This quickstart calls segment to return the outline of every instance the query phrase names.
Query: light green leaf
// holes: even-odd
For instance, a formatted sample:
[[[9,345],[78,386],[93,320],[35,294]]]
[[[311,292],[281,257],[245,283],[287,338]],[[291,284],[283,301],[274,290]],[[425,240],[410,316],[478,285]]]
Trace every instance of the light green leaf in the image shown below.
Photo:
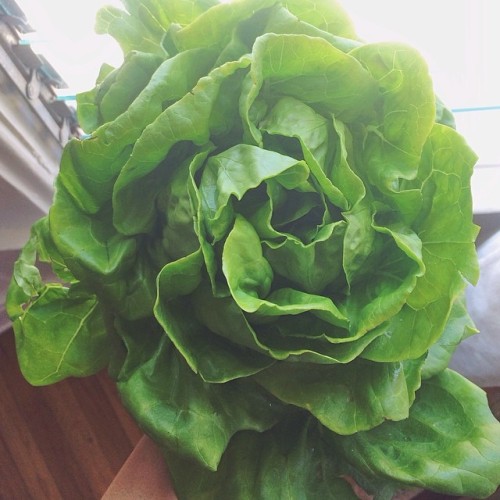
[[[429,378],[443,371],[448,365],[456,349],[460,342],[471,335],[478,333],[471,318],[468,313],[465,302],[465,293],[454,302],[445,327],[442,334],[436,342],[430,347],[422,372],[422,378]]]
[[[373,183],[390,191],[394,181],[400,178],[411,179],[415,177],[422,149],[433,126],[435,117],[435,98],[431,81],[426,63],[415,49],[402,44],[380,43],[382,44],[367,44],[353,50],[350,54],[363,63],[377,81],[383,96],[383,110],[379,119],[374,125],[376,129],[370,130],[364,150],[364,157],[368,174]]]
[[[352,39],[356,39],[355,29],[347,12],[339,1],[335,0],[285,0],[283,3],[286,8],[300,19],[310,24],[335,35]]]
[[[264,250],[264,255],[270,264],[274,272],[290,280],[296,285],[305,291],[312,294],[321,294],[327,285],[335,283],[338,278],[341,282],[343,237],[345,232],[345,223],[341,221],[329,224],[323,227],[311,243],[305,244],[296,238],[287,237],[284,242],[275,244],[267,241]]]
[[[43,283],[39,269],[35,266],[37,255],[37,249],[39,242],[39,237],[36,227],[32,227],[30,237],[22,249],[14,264],[10,281],[6,297],[6,310],[11,320],[13,321],[24,314],[23,305],[29,302],[32,298],[37,296],[43,287]],[[36,223],[39,226],[41,222]]]
[[[99,107],[97,99],[98,93],[100,89],[99,85],[104,81],[106,77],[113,73],[116,68],[106,63],[101,65],[99,74],[96,80],[96,86],[92,89],[81,92],[76,95],[77,111],[77,115],[78,123],[85,133],[90,134],[102,124],[102,119],[99,113]],[[114,75],[110,77],[114,79]]]
[[[45,285],[38,267],[38,261],[50,263],[55,274],[61,281],[69,284],[77,281],[67,267],[61,255],[57,250],[51,238],[48,217],[44,216],[32,226],[29,239],[25,244],[15,262],[6,297],[6,310],[13,322],[24,314],[25,308],[35,300],[44,289]]]
[[[218,3],[196,18],[190,24],[173,34],[174,43],[179,51],[183,51],[193,48],[205,47],[221,49],[229,42],[232,33],[238,24],[249,18],[257,11],[272,6],[276,0],[234,0],[230,2]]]
[[[177,143],[188,142],[198,146],[208,145],[211,133],[217,133],[216,129],[212,128],[211,118],[222,83],[229,77],[239,70],[248,67],[249,59],[242,59],[224,65],[213,70],[208,76],[201,78],[193,90],[178,101],[164,110],[144,131],[136,143],[129,159],[121,171],[115,184],[113,193],[114,225],[125,234],[132,234],[149,231],[154,223],[154,201],[163,183],[161,171],[155,172],[160,163],[166,159],[168,168],[168,154]],[[141,191],[151,193],[147,200],[137,197],[136,193]]]
[[[269,134],[296,138],[300,143],[302,150],[303,156],[314,177],[330,202],[342,209],[347,208],[347,201],[342,193],[327,176],[325,172],[332,160],[332,150],[330,142],[333,132],[328,120],[300,101],[290,97],[279,99],[279,101],[266,116],[265,120],[261,124],[261,129]]]
[[[306,181],[310,173],[304,162],[297,161],[296,159],[249,145],[241,144],[210,158],[205,166],[199,187],[201,200],[201,213],[210,235],[217,241],[221,239],[226,234],[233,219],[231,199],[233,196],[240,201],[249,190],[254,189],[267,180],[274,178],[278,182],[292,189]]]
[[[302,12],[309,17],[309,20],[293,14],[286,8],[279,5],[275,6],[268,14],[267,21],[264,32],[269,32],[279,34],[289,33],[290,34],[302,34],[314,37],[319,37],[326,40],[335,47],[345,52],[348,52],[362,43],[357,40],[346,36],[346,31],[352,29],[350,26],[341,26],[336,22],[342,20],[342,13],[339,17],[338,11],[333,14],[334,20],[334,25],[330,31],[329,23],[325,22],[325,18],[319,19],[319,16],[314,19],[314,13],[311,17],[311,11],[315,9],[310,7],[309,2],[300,2],[294,1],[288,3],[289,7],[293,5],[292,9],[297,13],[297,9],[303,9]],[[329,1],[327,8],[335,5],[334,10],[339,6]],[[318,26],[314,25],[315,21],[319,21]]]
[[[426,180],[422,188],[424,199],[424,208],[417,233],[422,242],[422,257],[426,272],[418,280],[404,307],[398,315],[391,318],[387,325],[387,332],[371,345],[364,354],[368,359],[383,361],[420,357],[440,337],[448,319],[452,305],[465,287],[464,277],[474,283],[478,271],[474,243],[477,229],[472,223],[470,179],[475,157],[462,138],[451,128],[436,124],[426,144],[422,161],[434,165],[439,165]],[[410,339],[407,332],[412,332]]]
[[[295,315],[310,311],[318,317],[331,324],[346,327],[347,319],[329,298],[310,294],[297,290],[286,288],[278,289],[269,294],[273,277],[272,268],[263,256],[259,238],[252,225],[238,215],[233,228],[225,242],[222,259],[222,269],[233,297],[238,305],[246,312],[256,313],[260,316],[268,316]]]
[[[135,50],[143,52],[155,53],[164,56],[166,55],[160,44],[164,31],[158,23],[151,31],[151,23],[144,24],[138,16],[132,16],[124,10],[111,6],[105,6],[99,10],[96,18],[95,29],[98,34],[108,34],[117,40],[124,54],[128,53]]]
[[[407,183],[419,176],[420,155],[435,121],[435,98],[432,84],[426,63],[415,49],[402,44],[365,44],[349,53],[359,59],[378,82],[382,96],[382,111],[367,128],[363,151],[363,166],[369,181],[385,194],[387,202],[391,203],[401,214],[406,223],[411,223],[419,213],[422,201],[419,188]]]
[[[113,78],[109,85],[102,84],[98,86],[97,91],[96,100],[98,104],[101,123],[111,122],[120,115],[126,111],[145,86],[146,86],[162,61],[162,58],[151,54],[138,52],[132,52],[126,56],[124,61],[120,68],[113,74]]]
[[[303,103],[313,105],[321,104],[322,109],[330,111],[343,120],[348,122],[361,116],[372,107],[379,95],[375,80],[356,59],[334,47],[324,40],[303,35],[279,35],[270,33],[257,38],[252,52],[253,62],[251,72],[254,83],[251,95],[256,96],[265,80],[266,84],[266,97],[285,95],[299,99]]]
[[[421,242],[415,233],[408,228],[397,223],[391,223],[390,213],[383,222],[377,222],[376,216],[372,226],[379,235],[387,236],[379,239],[381,246],[376,254],[375,260],[368,259],[366,266],[365,274],[357,277],[356,281],[350,287],[351,294],[346,300],[347,315],[352,318],[351,331],[355,333],[365,332],[382,324],[389,318],[395,317],[407,301],[410,294],[415,288],[418,277],[424,273],[424,268],[421,252]]]

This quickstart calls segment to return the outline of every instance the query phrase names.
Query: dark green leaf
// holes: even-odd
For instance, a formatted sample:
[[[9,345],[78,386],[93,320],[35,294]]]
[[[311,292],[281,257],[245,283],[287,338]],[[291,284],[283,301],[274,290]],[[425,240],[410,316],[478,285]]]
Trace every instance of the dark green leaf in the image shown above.
[[[247,432],[240,432],[233,437],[217,471],[212,473],[175,454],[166,452],[166,460],[174,478],[174,486],[179,498],[196,498],[200,500],[220,499],[251,498],[285,500],[297,499],[320,500],[331,498],[336,498],[348,500],[357,498],[350,486],[337,472],[336,458],[332,450],[325,447],[320,434],[314,421],[304,422],[303,416],[299,415],[290,418],[265,433]]]
[[[261,432],[269,428],[277,422],[283,412],[281,405],[263,391],[252,380],[246,379],[220,384],[209,384],[201,380],[187,365],[167,338],[163,336],[148,354],[148,359],[137,366],[135,370],[129,370],[128,378],[118,381],[118,387],[126,407],[141,424],[142,428],[164,448],[194,461],[204,468],[212,471],[216,469],[232,435],[241,430],[253,430]],[[155,332],[134,332],[135,336]]]

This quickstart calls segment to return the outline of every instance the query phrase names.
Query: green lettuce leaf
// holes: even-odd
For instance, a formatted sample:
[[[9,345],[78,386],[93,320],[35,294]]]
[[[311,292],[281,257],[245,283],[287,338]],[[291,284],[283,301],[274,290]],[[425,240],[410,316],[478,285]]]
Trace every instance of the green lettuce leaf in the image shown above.
[[[125,404],[134,417],[140,421],[142,428],[162,446],[176,454],[194,461],[200,466],[215,471],[232,435],[241,430],[253,430],[261,432],[273,426],[283,414],[283,406],[248,378],[223,384],[208,384],[194,374],[168,339],[152,327],[148,332],[156,341],[148,351],[143,352],[139,363],[129,362],[125,374],[118,379],[118,387]],[[133,330],[137,323],[129,323],[120,332],[130,347],[144,331]],[[131,356],[137,357],[132,350]]]
[[[347,481],[338,475],[335,455],[325,446],[320,432],[313,421],[305,421],[302,415],[294,415],[264,433],[240,432],[233,437],[217,471],[210,472],[173,453],[165,454],[169,469],[173,474],[175,488],[181,498],[197,498],[205,500],[216,498],[270,498],[283,500],[293,498],[323,499],[330,498],[354,499],[358,498]]]
[[[307,410],[313,415],[327,428],[339,434],[352,434],[375,427],[386,420],[402,420],[408,418],[409,409],[415,398],[415,392],[420,386],[420,370],[423,360],[419,360],[401,363],[373,363],[362,360],[357,360],[345,365],[339,364],[330,366],[303,364],[295,366],[289,363],[276,364],[256,376],[256,380],[280,400]]]
[[[489,410],[485,393],[455,372],[448,370],[424,382],[411,409],[409,418],[398,422],[387,422],[371,430],[344,437],[332,436],[333,441],[340,446],[347,461],[360,476],[365,476],[363,480],[368,485],[372,479],[376,484],[382,480],[421,487],[444,493],[484,498],[494,493],[500,480],[500,469],[497,464],[500,447],[500,426]]]
[[[96,373],[108,364],[109,358],[108,336],[101,307],[95,296],[65,288],[59,285],[46,285],[20,318],[14,322],[15,337],[19,363],[24,377],[33,385],[48,385],[71,376],[84,377]]]

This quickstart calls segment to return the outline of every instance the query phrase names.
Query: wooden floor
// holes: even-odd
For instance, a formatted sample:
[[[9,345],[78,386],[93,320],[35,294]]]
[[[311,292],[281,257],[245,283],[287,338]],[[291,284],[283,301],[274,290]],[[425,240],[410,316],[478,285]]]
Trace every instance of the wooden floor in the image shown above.
[[[20,373],[15,354],[12,330],[0,335],[0,500],[59,500],[92,500],[100,498],[142,435],[139,429],[122,407],[113,383],[104,372],[85,379],[70,379],[51,386],[34,388],[25,381]]]

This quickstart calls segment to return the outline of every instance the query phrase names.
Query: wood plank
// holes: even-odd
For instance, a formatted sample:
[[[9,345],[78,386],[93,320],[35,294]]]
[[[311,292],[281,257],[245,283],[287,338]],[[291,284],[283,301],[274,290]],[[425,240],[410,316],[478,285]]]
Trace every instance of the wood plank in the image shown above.
[[[0,489],[0,499],[15,499],[16,497],[21,498],[30,498],[30,493],[28,490],[21,472],[15,463],[11,458],[11,453],[1,433],[0,434],[0,479],[2,482]],[[7,481],[3,478],[8,478],[8,481]]]
[[[50,472],[50,480],[61,492],[64,498],[74,495],[82,498],[92,492],[82,478],[82,473],[75,464],[77,459],[70,443],[64,440],[54,411],[46,397],[49,387],[33,387],[24,380],[17,365],[12,342],[6,342],[7,348],[2,360],[2,376],[10,380],[11,396],[21,410],[15,425],[24,433],[32,435],[44,458],[44,464]],[[8,433],[4,437],[14,446],[18,448],[18,453],[29,456],[30,450],[21,442],[14,440],[12,434]],[[62,381],[56,388],[58,392],[66,384]]]
[[[18,405],[16,399],[9,390],[3,372],[0,376],[0,420],[2,424],[2,434],[1,438],[4,446],[6,455],[2,457],[2,473],[8,474],[11,479],[15,476],[11,476],[14,472],[11,467],[16,467],[22,482],[16,477],[16,482],[28,492],[30,497],[34,498],[42,492],[46,498],[63,499],[57,487],[51,480],[51,475],[43,454],[28,426],[20,426],[19,422],[24,422],[25,416],[22,410]],[[10,467],[7,471],[3,466],[6,461]]]
[[[76,397],[73,389],[74,381],[67,380],[54,385],[41,388],[48,406],[52,409],[55,425],[57,425],[58,443],[64,443],[64,447],[71,458],[65,465],[64,470],[59,472],[60,481],[69,476],[76,485],[83,498],[96,498],[108,483],[108,478],[113,475],[113,470],[102,451],[93,428],[91,420],[89,421],[86,411],[89,402],[84,398],[80,399]]]
[[[121,428],[125,433],[131,443],[138,443],[143,434],[131,416],[124,408],[115,383],[108,377],[99,377],[98,382],[106,394],[107,400],[112,407]],[[134,424],[130,425],[131,421]]]
[[[116,470],[123,465],[123,457],[128,455],[130,451],[140,439],[143,434],[123,407],[119,399],[115,383],[103,373],[93,378],[87,378],[79,380],[78,387],[73,387],[73,391],[77,388],[80,405],[85,401],[85,414],[92,427],[97,442],[110,465],[111,469]],[[98,425],[104,413],[110,420],[117,423],[111,427]]]
[[[33,498],[44,500],[75,498],[96,499],[101,497],[143,434],[121,405],[114,383],[105,372],[83,379],[68,379],[48,387],[32,387],[22,377],[17,363],[12,330],[0,335],[0,499],[12,500]]]

